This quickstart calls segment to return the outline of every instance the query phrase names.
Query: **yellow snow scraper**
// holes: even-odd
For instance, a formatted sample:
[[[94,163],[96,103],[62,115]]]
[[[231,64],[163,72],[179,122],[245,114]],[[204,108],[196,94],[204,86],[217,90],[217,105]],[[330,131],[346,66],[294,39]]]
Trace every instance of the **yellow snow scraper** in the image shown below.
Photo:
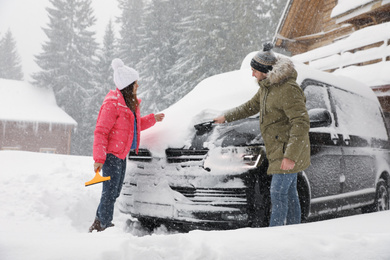
[[[96,174],[94,178],[90,181],[85,183],[85,186],[89,186],[95,184],[100,183],[105,181],[110,180],[110,176],[106,177],[102,177],[99,173],[99,168],[96,172]]]

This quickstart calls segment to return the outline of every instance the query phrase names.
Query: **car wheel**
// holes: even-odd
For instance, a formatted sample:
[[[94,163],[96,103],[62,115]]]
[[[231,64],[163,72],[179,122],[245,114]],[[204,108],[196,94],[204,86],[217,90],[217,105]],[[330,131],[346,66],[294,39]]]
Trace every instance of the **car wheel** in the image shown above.
[[[301,222],[304,223],[308,221],[308,217],[310,208],[310,196],[308,183],[305,180],[302,174],[301,173],[298,177],[297,189],[299,197],[300,204],[301,210]]]
[[[388,188],[386,182],[382,179],[380,179],[377,184],[376,195],[374,204],[367,206],[362,208],[362,212],[365,213],[375,212],[389,210],[389,193]]]

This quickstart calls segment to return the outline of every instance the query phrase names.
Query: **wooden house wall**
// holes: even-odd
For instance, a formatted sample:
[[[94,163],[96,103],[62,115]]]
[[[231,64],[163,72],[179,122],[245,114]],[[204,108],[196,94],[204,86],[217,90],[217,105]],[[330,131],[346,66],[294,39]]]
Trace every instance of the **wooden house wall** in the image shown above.
[[[275,39],[275,45],[288,51],[293,55],[303,53],[334,42],[347,36],[356,30],[372,25],[390,21],[390,4],[383,4],[381,0],[374,4],[367,12],[352,18],[343,22],[336,22],[341,17],[331,18],[332,11],[337,4],[337,0],[291,0],[290,7],[285,15],[284,20],[277,32]]]
[[[349,35],[354,29],[352,25],[336,24],[336,20],[331,18],[331,13],[333,9],[337,4],[337,0],[293,0],[289,11],[283,25],[278,33],[281,37],[276,39],[275,45],[289,51],[293,55],[303,53],[331,43],[335,40]]]
[[[36,152],[51,152],[59,154],[70,154],[71,133],[73,126],[52,123],[24,122],[4,121],[0,121],[0,127],[1,131],[0,140],[0,150],[18,150]]]

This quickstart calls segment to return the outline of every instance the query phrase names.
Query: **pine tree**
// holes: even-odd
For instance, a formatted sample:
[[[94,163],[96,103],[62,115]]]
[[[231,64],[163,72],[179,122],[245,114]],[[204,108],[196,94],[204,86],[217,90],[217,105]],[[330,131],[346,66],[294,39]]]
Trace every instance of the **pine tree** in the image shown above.
[[[114,58],[116,58],[118,50],[117,51],[117,46],[116,42],[114,29],[112,20],[110,20],[106,27],[105,34],[103,40],[103,47],[99,50],[98,55],[98,64],[97,68],[98,74],[98,80],[97,84],[100,86],[97,88],[101,89],[101,93],[105,93],[109,90],[115,88],[113,78],[113,72],[111,67],[111,63]]]
[[[92,146],[88,138],[93,132],[92,127],[86,118],[90,116],[89,105],[91,101],[91,96],[93,92],[94,76],[96,69],[96,58],[95,54],[98,46],[94,39],[95,33],[90,28],[94,25],[96,20],[93,14],[90,0],[50,0],[52,7],[45,8],[49,15],[49,21],[48,28],[43,29],[49,40],[42,45],[43,52],[36,56],[36,61],[42,70],[36,73],[32,76],[36,85],[41,87],[52,88],[56,97],[58,105],[77,121],[78,125],[77,130],[72,137],[72,154],[90,154]]]
[[[118,55],[124,62],[128,66],[136,69],[135,66],[139,60],[146,53],[142,53],[140,45],[141,38],[145,29],[143,24],[144,12],[144,5],[143,0],[119,0],[119,7],[122,11],[122,15],[118,18],[118,22],[121,24],[120,35],[121,37],[119,41],[118,51]]]
[[[180,21],[183,2],[182,0],[152,0],[146,7],[145,12],[144,25],[147,30],[145,30],[140,44],[141,52],[144,54],[137,66],[139,70],[141,81],[139,92],[139,96],[142,100],[142,112],[147,113],[158,112],[165,108],[167,103],[171,103],[172,99],[170,101],[168,96],[173,90],[173,81],[171,76],[168,72],[176,62],[177,54],[174,46],[180,37],[176,29],[176,24]]]
[[[12,34],[11,30],[8,30],[4,36],[4,37],[0,39],[0,78],[10,79],[17,80],[23,80],[24,76],[22,70],[21,60],[19,55],[17,51],[16,42]]]
[[[174,80],[175,89],[172,95],[176,97],[176,101],[186,94],[203,79],[217,73],[217,71],[210,67],[209,63],[212,58],[213,53],[217,53],[217,49],[211,50],[213,45],[212,42],[213,32],[209,32],[207,25],[211,18],[207,13],[207,9],[205,13],[205,7],[208,0],[204,1],[192,1],[188,3],[190,12],[186,12],[182,19],[178,24],[178,27],[181,32],[181,38],[174,46],[178,55],[175,63],[169,71]]]
[[[91,108],[91,116],[90,116],[95,124],[99,111],[100,107],[103,101],[105,96],[109,91],[111,89],[115,89],[115,85],[113,79],[113,71],[111,67],[111,63],[113,59],[117,56],[117,47],[115,38],[115,34],[112,20],[110,20],[106,28],[102,48],[98,52],[98,61],[96,78],[96,82],[90,106]]]
[[[135,32],[133,27],[129,28],[123,27],[121,35],[130,30],[141,39],[136,47],[140,61],[137,65],[141,77],[139,95],[143,99],[142,106],[144,113],[155,112],[164,109],[178,100],[190,91],[202,80],[213,75],[233,70],[239,69],[243,59],[248,53],[261,49],[263,42],[272,40],[273,34],[278,23],[278,19],[284,5],[282,0],[265,0],[261,2],[254,0],[239,1],[231,0],[206,0],[198,1],[184,0],[178,1],[156,0],[145,1],[143,11],[137,11],[138,15],[143,14],[139,19],[142,23],[140,29]],[[126,15],[127,20],[132,16]]]
[[[248,1],[205,0],[200,2],[191,2],[189,9],[192,10],[188,17],[184,17],[182,21],[179,25],[183,32],[182,39],[175,47],[179,55],[178,61],[170,71],[171,75],[176,79],[175,83],[179,92],[183,94],[190,91],[193,87],[206,77],[232,70],[239,69],[243,59],[249,52],[260,50],[263,42],[271,40],[277,25],[272,19],[272,14],[278,15],[281,10],[275,7],[283,6],[280,0],[276,0],[279,4],[272,5],[273,1],[264,1],[260,3],[254,0]]]

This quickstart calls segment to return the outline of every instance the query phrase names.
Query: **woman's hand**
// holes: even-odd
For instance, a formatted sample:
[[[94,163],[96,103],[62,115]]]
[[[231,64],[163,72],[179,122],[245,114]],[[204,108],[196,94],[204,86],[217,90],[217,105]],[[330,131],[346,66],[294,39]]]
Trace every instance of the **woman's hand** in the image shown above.
[[[94,172],[98,171],[102,171],[101,170],[103,166],[103,164],[101,163],[94,163]]]
[[[160,114],[156,114],[154,115],[156,122],[160,122],[163,121],[163,120],[165,116],[163,113],[158,113]]]

